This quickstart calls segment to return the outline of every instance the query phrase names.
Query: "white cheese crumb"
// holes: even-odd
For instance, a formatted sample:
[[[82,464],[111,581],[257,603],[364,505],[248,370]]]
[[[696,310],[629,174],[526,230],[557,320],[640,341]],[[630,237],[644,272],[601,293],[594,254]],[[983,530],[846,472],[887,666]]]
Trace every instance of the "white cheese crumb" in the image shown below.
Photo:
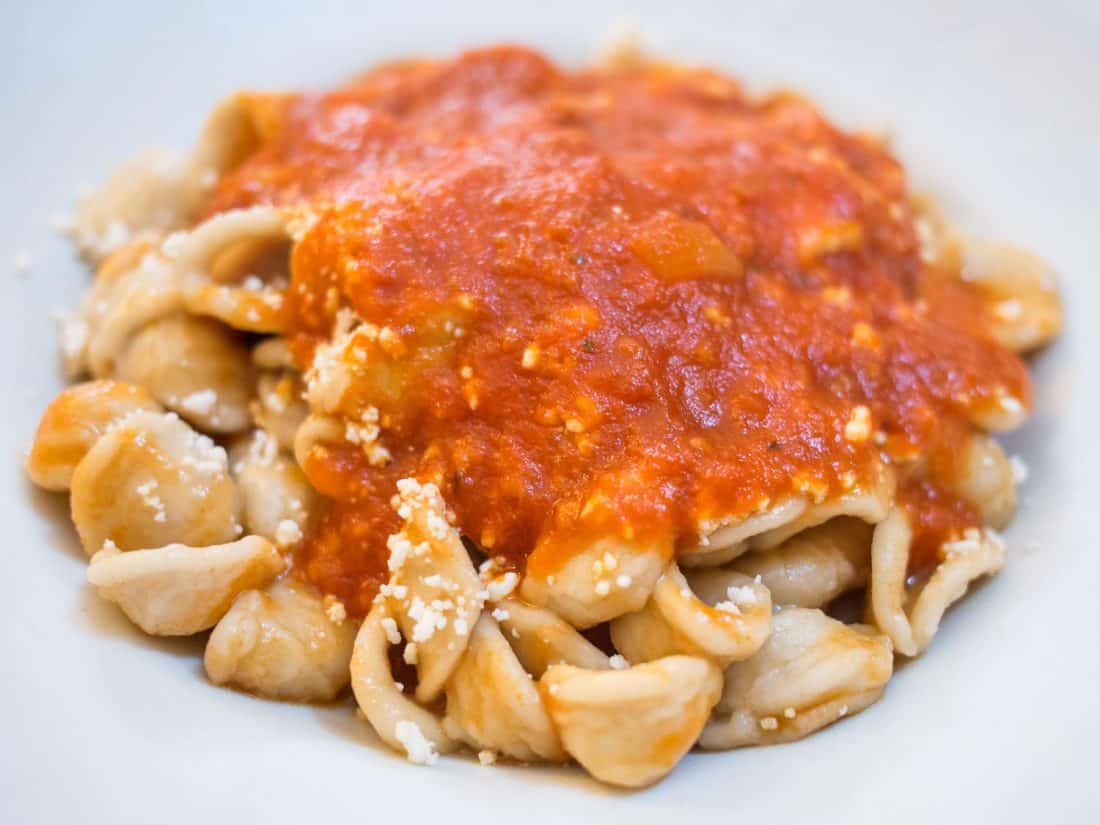
[[[478,761],[483,766],[489,766],[495,764],[498,758],[496,752],[489,750],[480,750],[478,753]]]
[[[616,585],[622,589],[626,589],[632,585],[632,576],[625,574],[620,574],[616,579]]]
[[[79,358],[87,342],[89,334],[89,327],[87,321],[77,315],[63,315],[60,320],[61,330],[61,348],[66,358],[73,359]]]
[[[493,619],[499,622],[505,621],[510,617],[509,610],[498,607],[492,610],[491,615]]]
[[[384,617],[380,623],[386,635],[389,644],[394,645],[400,644],[402,638],[395,620],[391,617]]]
[[[849,419],[844,428],[844,436],[846,440],[855,443],[865,442],[872,435],[871,416],[869,408],[864,405],[858,405],[852,409]]]
[[[783,712],[783,716],[788,719],[792,719],[796,717],[797,713],[796,709],[793,707],[786,707]]]
[[[418,662],[418,647],[415,642],[410,642],[406,644],[403,653],[403,659],[406,664],[411,665],[416,665]]]
[[[778,727],[778,720],[774,717],[768,716],[760,719],[759,725],[763,730],[772,731],[776,730]]]
[[[621,654],[613,654],[608,660],[610,667],[615,670],[623,670],[629,668],[629,663]]]
[[[519,580],[517,572],[509,571],[487,583],[486,588],[488,599],[492,601],[498,601],[506,597],[515,590]]]
[[[412,641],[419,643],[425,642],[433,636],[436,631],[446,627],[447,620],[440,610],[433,605],[427,605],[418,597],[414,597],[408,611],[409,617],[416,621],[412,633]]]
[[[162,499],[152,491],[157,489],[158,483],[154,478],[137,486],[135,489],[145,505],[154,511],[153,520],[157,522],[165,522],[167,517]]]
[[[607,596],[610,591],[610,584],[604,580],[598,581],[595,586],[595,592],[599,597]]]
[[[417,724],[409,720],[401,720],[396,723],[394,735],[405,750],[408,760],[414,764],[427,765],[434,765],[438,759],[438,753],[433,743],[425,737]]]
[[[521,366],[525,369],[533,369],[538,363],[541,353],[540,349],[537,345],[533,344],[526,347],[523,352],[521,362]]]
[[[340,626],[346,620],[347,616],[346,608],[343,602],[331,594],[326,594],[323,600],[323,607],[327,617],[333,623]]]
[[[186,396],[179,402],[182,409],[188,412],[200,415],[206,415],[210,413],[217,402],[218,398],[216,391],[212,389],[207,389],[194,392]]]
[[[298,523],[290,519],[284,519],[278,523],[275,533],[275,540],[277,545],[281,548],[293,546],[302,540],[303,536],[302,530]]]
[[[751,606],[757,604],[758,600],[756,592],[751,586],[747,585],[743,586],[731,585],[727,590],[727,598],[738,606]]]

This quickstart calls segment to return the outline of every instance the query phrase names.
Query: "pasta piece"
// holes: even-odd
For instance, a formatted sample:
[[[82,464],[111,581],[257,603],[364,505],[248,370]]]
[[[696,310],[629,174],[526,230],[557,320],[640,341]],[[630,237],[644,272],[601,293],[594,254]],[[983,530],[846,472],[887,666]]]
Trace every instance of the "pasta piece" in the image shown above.
[[[117,358],[116,375],[145,387],[163,404],[179,414],[200,430],[212,433],[234,433],[246,428],[251,422],[249,403],[254,383],[254,377],[248,350],[238,335],[222,325],[210,320],[180,314],[155,321],[137,332]]]
[[[623,670],[590,671],[568,665],[550,666],[538,684],[566,751],[598,780],[625,787],[643,787],[659,780],[671,770],[696,741],[723,688],[720,669],[704,659],[685,656],[671,656]]]
[[[174,261],[174,272],[183,292],[184,302],[189,312],[216,318],[236,329],[260,333],[278,333],[282,331],[283,288],[286,282],[268,283],[248,266],[263,256],[257,251],[273,245],[284,251],[289,241],[288,216],[273,207],[258,206],[253,208],[222,213],[206,221],[185,237]],[[240,255],[242,244],[249,254]]]
[[[110,307],[110,296],[119,279],[140,266],[143,259],[157,247],[149,240],[139,240],[125,244],[106,256],[96,269],[92,288],[86,293],[78,311],[64,318],[61,337],[62,358],[66,375],[73,378],[81,377],[90,371],[89,354],[89,341],[91,333]]]
[[[1004,346],[1019,352],[1028,352],[1046,345],[1060,333],[1063,323],[1063,310],[1055,276],[1051,269],[1032,253],[1011,245],[976,241],[971,238],[964,246],[961,277],[981,290],[990,306],[994,335]]]
[[[273,131],[272,108],[279,96],[256,95],[246,92],[238,92],[219,102],[208,117],[189,161],[189,187],[185,194],[187,202],[201,202],[221,176],[235,168],[260,147]]]
[[[378,600],[364,621],[355,639],[350,667],[351,684],[358,706],[379,737],[393,749],[405,752],[412,762],[433,763],[437,754],[453,750],[457,745],[444,731],[440,721],[434,714],[405,696],[391,674],[388,653],[389,646],[387,624],[395,621],[385,600]]]
[[[257,387],[257,398],[252,407],[252,416],[256,426],[272,434],[284,450],[293,451],[296,437],[302,425],[309,416],[309,406],[302,398],[303,386],[298,373],[287,370],[280,372],[262,372]]]
[[[1000,571],[1004,562],[1004,545],[997,535],[988,530],[971,529],[962,539],[944,544],[942,548],[942,560],[913,601],[910,616],[913,638],[919,652],[925,650],[938,630],[941,619],[948,608],[965,594],[971,582],[983,576],[992,575]]]
[[[131,415],[104,434],[77,465],[72,478],[71,503],[72,517],[86,552],[91,556],[109,540],[122,550],[157,547],[176,542],[192,545],[209,545],[231,541],[241,534],[239,493],[229,476],[225,451],[194,431],[174,414],[139,412]]]
[[[801,515],[782,526],[754,536],[750,542],[751,549],[769,549],[777,547],[800,532],[838,517],[847,516],[858,518],[870,524],[876,524],[886,518],[895,496],[896,482],[893,472],[887,466],[881,466],[877,476],[871,485],[863,488],[856,488],[833,499],[809,505]]]
[[[229,450],[229,464],[243,499],[243,522],[247,532],[263,536],[284,549],[298,542],[310,530],[312,514],[317,511],[319,497],[295,462],[280,452],[274,438],[263,430],[257,430],[246,436],[239,437]]]
[[[119,381],[98,380],[74,385],[62,391],[50,404],[42,415],[27,461],[27,471],[34,483],[49,490],[62,491],[70,488],[74,471],[78,463],[109,428],[134,412],[143,411],[158,412],[161,406],[141,387]]]
[[[345,429],[339,419],[331,416],[310,414],[295,433],[293,448],[295,459],[300,467],[307,468],[309,459],[314,452],[328,444],[343,444]]]
[[[918,651],[905,610],[905,587],[912,534],[907,517],[901,509],[894,507],[884,521],[875,527],[872,544],[871,578],[868,603],[868,612],[874,624],[890,638],[896,651],[907,656],[914,656]]]
[[[326,702],[336,697],[349,683],[349,668],[358,622],[343,618],[336,622],[327,614],[320,596],[311,586],[285,577],[263,590],[252,590],[242,593],[212,631],[205,649],[204,664],[207,675],[214,684],[233,686],[263,697],[302,702]]]
[[[221,176],[238,165],[272,134],[278,97],[238,93],[219,104],[209,117],[193,153],[187,159],[160,152],[149,152],[120,168],[100,190],[80,203],[76,217],[75,238],[82,253],[96,261],[133,237],[151,233],[157,234],[183,226],[193,218]]]
[[[526,604],[518,599],[511,598],[501,601],[493,610],[493,616],[498,619],[500,626],[524,669],[537,679],[553,664],[569,664],[579,667],[596,670],[610,667],[607,655],[590,642],[571,625],[547,609]]]
[[[712,522],[701,525],[700,531],[702,538],[698,543],[679,550],[678,561],[684,567],[720,566],[748,551],[749,547],[747,540],[757,535],[780,527],[798,518],[807,508],[807,501],[801,497],[794,497],[764,511],[715,526]]]
[[[150,152],[121,167],[98,192],[80,202],[76,217],[75,239],[83,254],[96,261],[133,238],[180,228],[193,219],[222,175],[234,168],[273,135],[281,100],[279,96],[238,93],[221,102],[209,117],[193,153],[188,159],[161,152]]]
[[[416,699],[424,704],[435,700],[457,667],[480,615],[485,598],[480,581],[458,533],[448,520],[446,507],[435,484],[421,484],[413,479],[402,479],[398,484],[398,513],[405,521],[404,528],[388,540],[390,577],[387,597],[403,636],[417,645],[418,654]]]
[[[296,368],[293,357],[285,338],[277,336],[262,339],[252,350],[252,361],[258,367],[271,370],[288,369]]]
[[[282,314],[284,297],[281,292],[205,284],[193,284],[186,289],[184,301],[187,310],[197,315],[215,318],[233,328],[248,332],[265,334],[283,332]]]
[[[229,544],[201,547],[172,544],[159,548],[124,552],[109,546],[92,557],[87,576],[101,597],[118,605],[130,620],[148,634],[169,636],[190,635],[212,627],[226,614],[235,598],[246,590],[261,587],[283,570],[283,560],[268,541],[259,537],[250,536]]]
[[[872,549],[872,574],[869,613],[876,625],[889,635],[899,653],[913,657],[924,651],[935,634],[945,611],[966,592],[970,583],[978,578],[999,572],[1004,562],[1004,544],[993,530],[969,528],[959,540],[947,542],[942,546],[940,562],[922,588],[911,593],[907,592],[907,571],[911,533],[906,516],[896,509],[887,520],[876,529]]]
[[[88,328],[87,358],[90,371],[97,377],[109,377],[114,374],[118,357],[122,354],[130,340],[142,327],[162,318],[179,313],[184,309],[182,293],[168,261],[161,252],[152,251],[143,255],[136,267],[122,274],[101,290],[91,303],[85,318]]]
[[[522,666],[492,616],[482,615],[473,629],[468,647],[459,665],[446,684],[447,710],[443,728],[453,737],[479,750],[486,749],[523,761],[564,761],[566,756],[534,681]]]
[[[644,543],[609,537],[594,542],[559,566],[543,563],[541,556],[553,555],[555,549],[544,545],[537,546],[529,558],[526,575],[521,586],[521,594],[529,603],[548,608],[577,628],[585,628],[640,609],[645,603],[665,568],[672,553],[671,540]]]
[[[816,609],[786,608],[774,616],[772,635],[755,656],[733,664],[725,671],[725,685],[714,718],[703,731],[698,744],[707,750],[793,741],[872,704],[879,697],[892,672],[892,651],[889,639],[862,625],[845,625]]]
[[[990,432],[1000,433],[1013,431],[1021,426],[1027,418],[1028,410],[1022,401],[1006,392],[1002,393],[990,401],[967,407],[966,412],[971,423],[978,428]]]
[[[845,592],[865,585],[870,568],[870,548],[873,528],[861,520],[850,517],[841,517],[797,534],[773,550],[753,552],[736,559],[730,568],[749,577],[759,576],[776,604],[813,608],[823,607]]]
[[[150,151],[120,167],[96,193],[81,200],[77,208],[74,237],[82,254],[95,262],[133,239],[145,235],[157,235],[181,225],[189,215],[187,205],[180,197],[187,170],[181,159],[169,153]]]
[[[631,662],[648,661],[679,653],[704,657],[721,666],[754,655],[770,633],[772,602],[767,589],[742,574],[721,570],[705,570],[694,574],[689,582],[674,562],[657,583],[649,601],[642,610],[614,619],[611,624],[611,635],[616,648]]]
[[[1016,508],[1016,486],[1012,465],[997,442],[988,436],[976,434],[970,438],[962,457],[961,470],[955,480],[955,488],[961,495],[978,507],[984,522],[996,529],[1003,529],[1011,520]]]

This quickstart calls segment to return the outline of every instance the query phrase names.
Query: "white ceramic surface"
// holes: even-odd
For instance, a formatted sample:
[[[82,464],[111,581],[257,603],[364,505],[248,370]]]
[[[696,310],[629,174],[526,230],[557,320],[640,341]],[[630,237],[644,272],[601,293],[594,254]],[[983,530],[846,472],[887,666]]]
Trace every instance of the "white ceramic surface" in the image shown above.
[[[722,3],[636,0],[605,5],[586,0],[439,3],[268,2],[5,4],[0,57],[0,344],[2,403],[0,494],[4,544],[0,562],[0,823],[382,822],[597,821],[891,822],[1100,822],[1095,743],[1100,733],[1097,511],[1100,495],[1097,382],[1090,372],[1100,348],[1100,50],[1100,4],[1092,2],[969,3],[936,2]],[[1062,274],[1070,321],[1064,338],[1037,360],[1035,419],[1009,443],[1031,465],[1005,571],[952,611],[928,655],[901,669],[875,707],[799,744],[689,757],[663,785],[635,795],[610,791],[574,772],[479,767],[475,762],[447,758],[432,770],[412,766],[380,749],[349,707],[322,710],[266,703],[204,684],[195,641],[148,641],[90,592],[63,498],[32,491],[19,466],[40,411],[59,387],[51,309],[73,305],[87,278],[65,243],[47,229],[51,213],[68,209],[79,184],[99,181],[113,166],[144,146],[187,146],[211,102],[237,86],[276,88],[330,83],[383,57],[513,39],[542,45],[564,61],[582,61],[622,19],[634,19],[646,42],[669,57],[716,63],[759,87],[788,84],[811,92],[837,120],[852,125],[890,125],[917,185],[934,193],[957,221],[974,231],[1027,244]],[[12,256],[24,248],[33,256],[30,276],[17,277]]]

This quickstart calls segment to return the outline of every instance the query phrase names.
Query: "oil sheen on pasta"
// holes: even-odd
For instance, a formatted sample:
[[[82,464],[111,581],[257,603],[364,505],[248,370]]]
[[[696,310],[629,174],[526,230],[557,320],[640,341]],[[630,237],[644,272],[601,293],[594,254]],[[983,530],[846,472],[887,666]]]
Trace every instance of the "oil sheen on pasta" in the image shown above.
[[[1006,393],[1029,404],[1029,384],[1022,361],[990,339],[984,307],[967,286],[921,261],[903,169],[874,138],[839,131],[805,100],[788,93],[750,99],[735,82],[712,72],[653,66],[567,72],[524,48],[494,48],[443,61],[387,65],[332,93],[252,98],[266,138],[258,149],[218,185],[206,214],[261,203],[307,207],[317,222],[294,250],[288,313],[296,357],[307,366],[314,347],[330,335],[338,307],[345,306],[392,334],[361,393],[379,409],[390,466],[372,468],[353,444],[330,449],[306,467],[310,480],[335,502],[298,561],[310,578],[362,614],[385,574],[385,539],[398,526],[389,504],[396,479],[408,476],[437,481],[464,535],[513,566],[557,564],[582,543],[603,534],[696,541],[702,521],[757,511],[797,493],[826,498],[870,482],[884,459],[896,466],[926,562],[944,536],[980,521],[974,508],[950,492],[955,457],[974,413]],[[861,404],[870,410],[869,429],[848,427]]]

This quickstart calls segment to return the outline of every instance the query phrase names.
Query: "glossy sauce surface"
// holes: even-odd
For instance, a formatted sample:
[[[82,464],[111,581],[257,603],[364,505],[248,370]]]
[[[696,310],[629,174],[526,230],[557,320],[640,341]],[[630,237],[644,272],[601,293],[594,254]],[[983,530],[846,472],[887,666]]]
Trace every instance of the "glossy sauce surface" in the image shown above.
[[[377,407],[391,464],[375,468],[354,444],[331,446],[306,464],[309,478],[334,503],[299,559],[309,577],[361,614],[385,574],[385,540],[397,524],[388,504],[398,477],[437,481],[464,535],[510,565],[556,565],[591,538],[612,533],[643,543],[671,536],[682,546],[696,541],[705,522],[746,515],[798,494],[821,500],[871,484],[885,461],[897,469],[925,564],[943,537],[979,521],[975,508],[949,492],[954,457],[970,431],[970,416],[1005,395],[1031,402],[1024,364],[990,338],[983,302],[967,286],[922,262],[902,167],[873,139],[839,131],[804,100],[789,94],[749,99],[736,83],[714,73],[657,66],[566,73],[532,51],[500,47],[445,61],[384,66],[340,91],[268,100],[271,136],[217,187],[206,213],[261,203],[308,207],[317,221],[293,252],[289,310],[293,349],[303,366],[330,334],[341,306],[385,330],[383,344],[368,353],[369,376],[349,393],[349,405]]]

